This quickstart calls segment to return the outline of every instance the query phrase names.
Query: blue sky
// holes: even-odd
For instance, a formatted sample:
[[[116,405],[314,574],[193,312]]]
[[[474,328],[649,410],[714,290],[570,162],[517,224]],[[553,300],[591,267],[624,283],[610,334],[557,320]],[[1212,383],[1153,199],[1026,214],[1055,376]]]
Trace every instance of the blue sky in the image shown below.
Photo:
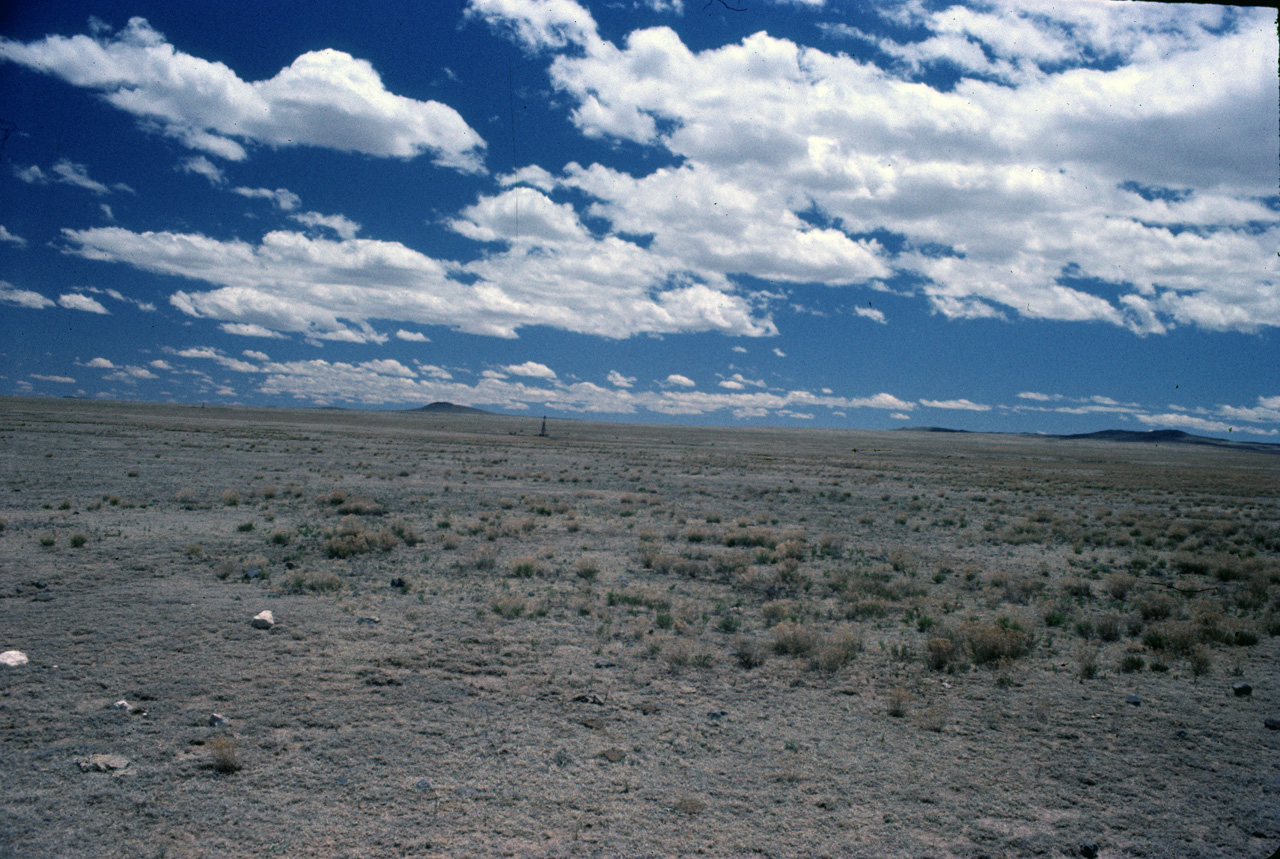
[[[219,4],[80,2],[10,4],[0,23],[0,393],[256,405],[407,408],[442,399],[505,412],[653,422],[881,428],[930,424],[975,430],[1070,432],[1168,427],[1249,440],[1280,440],[1280,179],[1275,10],[1164,3],[717,1],[440,0],[430,3]]]

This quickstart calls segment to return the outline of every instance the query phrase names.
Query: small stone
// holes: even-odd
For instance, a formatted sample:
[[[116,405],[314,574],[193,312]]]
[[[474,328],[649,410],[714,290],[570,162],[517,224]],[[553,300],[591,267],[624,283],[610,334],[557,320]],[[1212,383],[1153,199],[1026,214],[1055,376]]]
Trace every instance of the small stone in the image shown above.
[[[1264,721],[1264,726],[1270,730],[1280,730],[1280,719],[1266,718]]]
[[[691,798],[686,798],[678,802],[674,807],[676,811],[691,815],[697,814],[703,811],[706,807],[705,803],[697,799]]]
[[[1232,691],[1236,697],[1244,697],[1252,695],[1252,687],[1249,683],[1242,681],[1232,684]]]
[[[275,623],[273,615],[270,610],[264,610],[254,617],[251,622],[252,626],[257,629],[267,630],[272,628]]]
[[[127,700],[121,699],[111,705],[111,709],[122,711],[128,714],[134,713],[135,708]]]
[[[1099,845],[1095,842],[1091,841],[1081,842],[1079,849],[1081,856],[1085,859],[1096,859],[1099,851]]]
[[[559,749],[551,759],[553,764],[558,767],[563,767],[572,762],[572,759],[565,749]]]
[[[263,570],[258,567],[248,568],[243,575],[244,580],[253,581],[263,576]]]
[[[119,754],[97,754],[81,759],[76,762],[83,772],[111,772],[126,769],[130,764],[130,760]]]
[[[209,718],[209,726],[214,728],[221,727],[226,727],[230,725],[230,720],[226,717],[217,713],[212,713]]]
[[[623,761],[627,755],[623,750],[616,748],[611,748],[601,752],[601,757],[612,763],[617,763]]]
[[[375,616],[364,616],[357,618],[357,624],[364,625],[372,625],[380,623],[380,618]]]
[[[604,731],[606,722],[603,719],[591,718],[580,720],[580,724],[590,729]]]
[[[722,718],[728,715],[728,712],[724,710],[714,710],[707,713],[707,718],[714,721]]]
[[[1130,695],[1126,700],[1128,704],[1135,706],[1141,706],[1142,701],[1140,697],[1136,695]]]
[[[424,778],[416,782],[414,786],[415,789],[421,791],[430,791],[433,789],[431,783],[428,779]]]
[[[607,659],[600,659],[593,664],[596,669],[604,669],[616,667],[615,663]]]
[[[403,590],[407,588],[407,585],[404,579],[398,577],[390,580],[390,587],[393,588]]]
[[[0,664],[15,667],[27,664],[29,660],[26,654],[17,650],[10,650],[0,653]]]

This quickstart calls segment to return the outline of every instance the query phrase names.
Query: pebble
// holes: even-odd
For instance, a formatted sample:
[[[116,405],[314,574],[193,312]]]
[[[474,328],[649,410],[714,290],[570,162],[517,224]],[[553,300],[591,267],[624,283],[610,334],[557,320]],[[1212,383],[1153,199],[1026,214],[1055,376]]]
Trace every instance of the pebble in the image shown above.
[[[111,705],[111,709],[118,710],[130,715],[141,716],[146,716],[146,710],[138,708],[131,704],[126,699],[121,699]]]
[[[1140,697],[1136,695],[1130,695],[1126,700],[1128,704],[1135,706],[1141,706],[1142,701]]]
[[[706,807],[705,803],[697,799],[691,798],[686,798],[678,802],[674,807],[676,811],[687,814],[693,815],[702,812]]]
[[[1079,849],[1080,855],[1086,859],[1096,859],[1099,852],[1099,846],[1096,842],[1090,841],[1085,841],[1080,844]]]
[[[612,763],[617,763],[625,760],[626,754],[623,750],[616,748],[611,748],[601,752],[601,757]]]
[[[1280,719],[1266,718],[1264,721],[1264,726],[1270,730],[1280,730]]]
[[[375,616],[363,616],[357,618],[357,624],[364,625],[371,625],[380,623],[380,618]]]
[[[226,717],[217,713],[212,713],[209,718],[209,727],[225,727],[230,725],[230,720]]]
[[[596,669],[604,669],[616,667],[614,662],[607,659],[600,659],[593,664]]]
[[[254,617],[251,622],[252,626],[257,629],[271,629],[275,623],[273,615],[270,610],[264,610]]]
[[[390,587],[393,588],[402,590],[406,589],[407,585],[404,579],[398,577],[390,580]]]
[[[17,650],[11,650],[0,653],[0,663],[11,667],[15,667],[27,664],[29,660],[26,654]]]
[[[1242,681],[1232,684],[1232,691],[1236,697],[1241,697],[1250,696],[1252,693],[1252,687],[1249,683]]]
[[[263,573],[262,568],[254,567],[244,571],[243,577],[245,580],[252,581],[262,577]]]

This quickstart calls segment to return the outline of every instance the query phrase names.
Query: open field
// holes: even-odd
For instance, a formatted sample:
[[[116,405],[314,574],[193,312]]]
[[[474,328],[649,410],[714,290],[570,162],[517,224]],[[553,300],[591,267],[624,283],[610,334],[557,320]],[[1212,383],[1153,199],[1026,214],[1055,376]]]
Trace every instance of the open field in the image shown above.
[[[515,856],[1267,857],[1280,845],[1280,733],[1265,724],[1280,714],[1280,456],[1215,449],[934,433],[690,429],[552,421],[545,439],[535,418],[179,407],[58,400],[0,399],[0,650],[23,650],[30,663],[0,669],[0,857]],[[270,630],[249,623],[263,609],[275,615]]]

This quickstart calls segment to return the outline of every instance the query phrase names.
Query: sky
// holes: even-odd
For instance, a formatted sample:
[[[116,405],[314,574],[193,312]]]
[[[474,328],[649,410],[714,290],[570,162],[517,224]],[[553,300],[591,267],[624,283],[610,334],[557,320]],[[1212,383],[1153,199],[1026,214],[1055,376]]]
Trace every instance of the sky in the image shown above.
[[[882,0],[453,0],[291,4],[68,1],[8,3],[0,13],[0,394],[244,405],[400,409],[442,400],[513,414],[654,423],[889,428],[909,426],[1056,433],[1170,428],[1249,441],[1280,441],[1280,153],[1275,9],[1101,0]]]

